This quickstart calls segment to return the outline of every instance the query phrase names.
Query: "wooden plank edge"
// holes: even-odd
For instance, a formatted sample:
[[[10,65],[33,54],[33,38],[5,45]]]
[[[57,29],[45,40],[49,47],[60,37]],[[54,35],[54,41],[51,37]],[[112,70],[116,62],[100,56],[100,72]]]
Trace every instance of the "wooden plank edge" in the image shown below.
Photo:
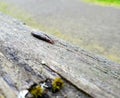
[[[60,66],[57,62],[50,60],[46,60],[49,61],[45,63],[47,64],[43,64],[48,67],[55,72],[68,81],[80,90],[81,90],[87,94],[94,98],[115,98],[113,95],[109,94],[103,90],[99,88],[99,87],[83,78],[80,77],[79,79],[74,76],[71,74],[65,71],[61,68],[58,66]]]

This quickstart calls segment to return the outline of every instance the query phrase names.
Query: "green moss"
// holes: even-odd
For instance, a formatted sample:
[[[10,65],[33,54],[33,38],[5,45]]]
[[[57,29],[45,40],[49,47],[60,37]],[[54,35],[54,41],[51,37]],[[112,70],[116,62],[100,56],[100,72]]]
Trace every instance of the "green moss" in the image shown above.
[[[63,80],[61,78],[57,78],[53,81],[52,86],[52,92],[54,93],[58,91],[63,88],[64,84]]]
[[[83,0],[86,2],[92,3],[104,6],[111,6],[116,7],[120,7],[120,0]]]
[[[38,96],[42,96],[44,92],[44,90],[39,86],[38,86],[34,88],[29,92],[35,97],[33,98],[38,98]]]

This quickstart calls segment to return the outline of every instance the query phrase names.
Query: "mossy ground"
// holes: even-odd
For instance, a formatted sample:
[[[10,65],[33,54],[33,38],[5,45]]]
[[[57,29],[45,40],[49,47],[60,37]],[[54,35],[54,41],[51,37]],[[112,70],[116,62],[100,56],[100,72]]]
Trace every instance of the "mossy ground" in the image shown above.
[[[20,20],[24,22],[28,25],[41,31],[43,31],[53,35],[59,38],[63,39],[72,43],[79,46],[84,48],[89,51],[93,51],[92,52],[100,54],[112,60],[113,61],[120,63],[120,59],[118,55],[112,52],[107,52],[105,47],[100,45],[99,46],[99,42],[97,43],[93,43],[88,45],[84,40],[78,39],[77,38],[75,39],[76,38],[72,39],[74,38],[70,35],[63,33],[61,33],[61,31],[55,28],[51,27],[49,27],[45,25],[39,23],[35,20],[34,19],[32,16],[24,11],[21,10],[21,9],[14,7],[13,6],[8,4],[4,2],[0,2],[0,11],[4,13]],[[106,4],[104,1],[106,1],[104,0],[85,0],[87,1],[96,3],[100,2]],[[106,0],[107,1],[114,1],[112,0]],[[114,0],[116,1],[120,2],[119,0]],[[115,50],[110,50],[113,51]],[[116,3],[115,1],[114,3]]]
[[[106,6],[119,7],[120,9],[120,0],[83,0],[86,2],[92,3],[104,6]]]

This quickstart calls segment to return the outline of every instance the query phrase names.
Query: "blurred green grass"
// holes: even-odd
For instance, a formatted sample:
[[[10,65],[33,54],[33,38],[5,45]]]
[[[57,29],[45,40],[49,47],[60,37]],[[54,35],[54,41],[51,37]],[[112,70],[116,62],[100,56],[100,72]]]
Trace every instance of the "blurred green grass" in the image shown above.
[[[106,52],[106,51],[105,47],[104,47],[100,45],[99,46],[99,42],[95,43],[93,43],[89,45],[88,44],[86,45],[84,40],[78,39],[77,38],[75,39],[76,38],[72,39],[74,38],[70,35],[63,33],[61,33],[61,31],[53,27],[49,27],[45,25],[38,23],[37,20],[36,20],[29,14],[22,10],[18,8],[13,5],[10,5],[4,2],[0,2],[0,12],[1,12],[8,15],[18,19],[21,21],[25,22],[27,25],[33,28],[37,29],[41,31],[46,32],[55,36],[59,38],[67,41],[74,44],[75,45],[82,47],[87,50],[90,51],[92,51],[94,53],[100,54],[108,58],[113,61],[120,63],[120,59],[118,55],[115,54],[117,53],[110,52]],[[92,0],[88,0],[91,1],[92,1]],[[105,0],[101,0],[103,1]],[[96,0],[93,0],[94,1]]]
[[[120,7],[120,0],[85,0],[83,1],[88,2],[101,5],[103,6],[107,6]]]

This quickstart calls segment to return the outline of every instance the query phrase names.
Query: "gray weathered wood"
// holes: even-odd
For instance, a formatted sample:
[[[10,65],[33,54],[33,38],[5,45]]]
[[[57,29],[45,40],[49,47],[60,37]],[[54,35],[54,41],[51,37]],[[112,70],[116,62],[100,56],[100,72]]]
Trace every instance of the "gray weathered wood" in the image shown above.
[[[11,98],[9,97],[14,98],[16,98],[17,97],[15,93],[13,93],[15,92],[11,90],[11,89],[4,80],[0,77],[0,98]]]
[[[24,85],[25,81],[30,80],[31,82],[40,80],[43,78],[47,77],[51,77],[53,78],[57,76],[53,74],[57,73],[65,79],[70,82],[80,90],[84,91],[85,92],[91,96],[95,98],[119,98],[120,92],[120,65],[112,62],[102,57],[95,55],[84,50],[73,46],[51,36],[52,39],[56,41],[53,45],[43,41],[37,39],[32,36],[31,37],[31,32],[36,32],[38,31],[32,29],[29,27],[24,25],[20,22],[7,16],[1,14],[0,17],[0,52],[4,55],[3,57],[8,59],[6,61],[10,63],[11,61],[10,65],[14,68],[8,67],[3,68],[4,70],[15,71],[16,75],[20,77],[20,79],[13,77],[12,78],[13,73],[9,74],[12,79],[17,85],[17,89],[19,89]],[[38,80],[38,76],[40,77]],[[2,56],[1,59],[2,61]],[[44,60],[44,65],[43,63]],[[8,65],[10,64],[5,64]],[[47,70],[52,70],[50,71]],[[82,97],[77,97],[80,98]]]

